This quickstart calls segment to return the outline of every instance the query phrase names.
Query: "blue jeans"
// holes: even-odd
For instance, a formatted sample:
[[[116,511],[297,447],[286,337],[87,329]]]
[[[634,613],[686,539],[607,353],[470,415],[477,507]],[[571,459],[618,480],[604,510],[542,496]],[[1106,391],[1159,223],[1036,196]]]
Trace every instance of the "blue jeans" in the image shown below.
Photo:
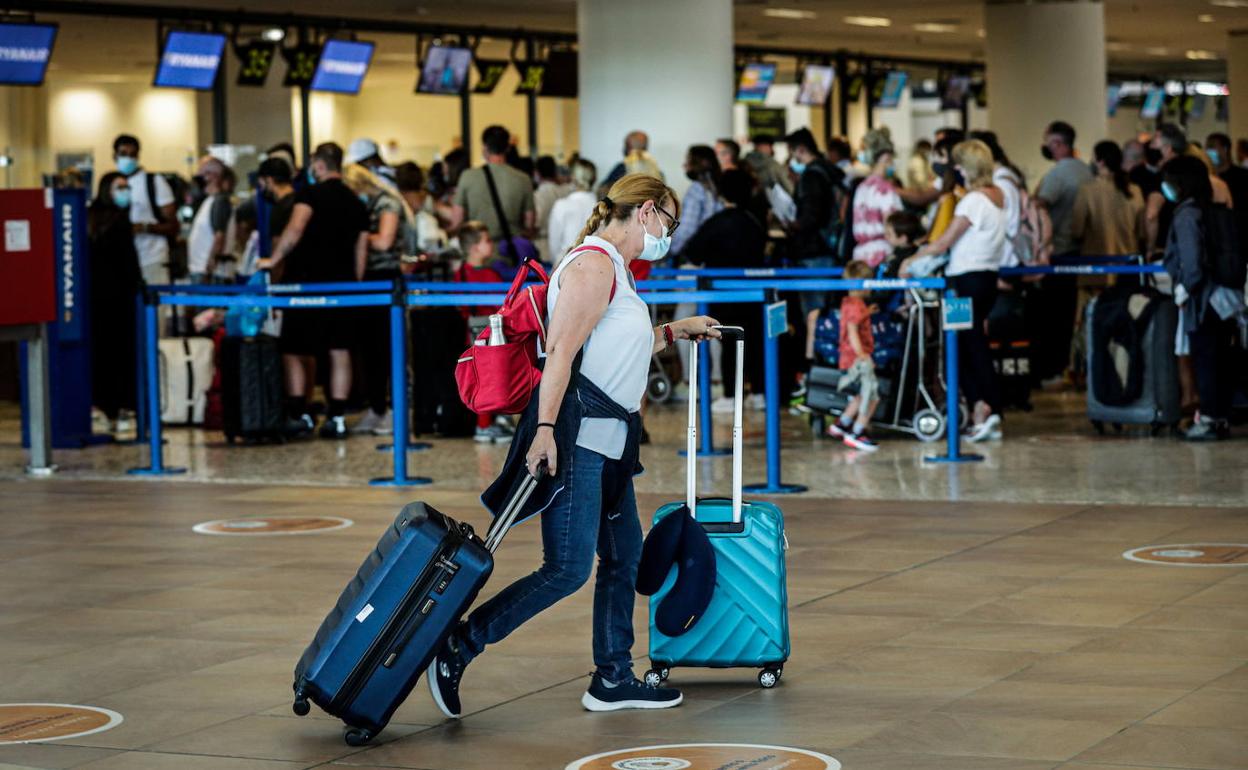
[[[488,644],[496,643],[543,610],[577,591],[590,577],[596,551],[599,560],[593,609],[593,657],[598,673],[611,682],[632,678],[633,615],[637,570],[642,547],[642,534],[631,480],[617,510],[603,511],[603,474],[633,473],[619,462],[579,446],[575,450],[567,487],[557,496],[550,507],[540,515],[544,558],[541,568],[513,583],[472,612],[460,629],[463,655],[469,660],[480,654]]]

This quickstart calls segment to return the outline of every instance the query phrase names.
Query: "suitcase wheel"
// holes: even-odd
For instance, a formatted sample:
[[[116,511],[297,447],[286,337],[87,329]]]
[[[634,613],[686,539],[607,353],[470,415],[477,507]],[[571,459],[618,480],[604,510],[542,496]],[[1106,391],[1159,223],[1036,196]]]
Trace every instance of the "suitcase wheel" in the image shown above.
[[[670,674],[670,668],[665,666],[660,667],[656,666],[647,671],[644,678],[644,683],[649,686],[653,687],[657,687],[667,680]]]
[[[823,415],[813,415],[810,419],[810,425],[813,438],[820,438],[824,435],[826,427],[826,421]]]
[[[1097,434],[1102,436],[1106,433],[1105,429],[1105,425],[1103,421],[1099,420],[1092,420],[1091,423]]]
[[[345,734],[344,739],[347,744],[353,747],[358,747],[367,744],[373,736],[373,733],[365,729],[359,728],[349,728]]]
[[[298,694],[292,706],[292,709],[295,714],[302,717],[307,715],[310,711],[310,705],[307,699]]]
[[[782,669],[767,668],[760,672],[758,676],[758,680],[761,687],[765,689],[770,689],[776,686],[780,680],[782,675]]]

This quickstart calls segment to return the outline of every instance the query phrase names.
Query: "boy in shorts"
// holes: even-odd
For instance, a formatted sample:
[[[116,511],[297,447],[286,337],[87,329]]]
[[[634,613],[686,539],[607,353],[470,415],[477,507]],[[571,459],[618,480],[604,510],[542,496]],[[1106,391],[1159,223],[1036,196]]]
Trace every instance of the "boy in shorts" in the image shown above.
[[[871,309],[864,300],[871,292],[865,289],[848,291],[840,307],[839,356],[838,368],[844,373],[837,384],[842,391],[857,382],[858,392],[850,400],[837,422],[832,423],[827,430],[830,436],[841,438],[846,446],[866,452],[875,452],[879,447],[867,434],[866,428],[879,403],[877,382],[873,360],[874,341],[871,329]],[[867,263],[854,260],[846,266],[844,274],[845,279],[871,279],[875,272]]]

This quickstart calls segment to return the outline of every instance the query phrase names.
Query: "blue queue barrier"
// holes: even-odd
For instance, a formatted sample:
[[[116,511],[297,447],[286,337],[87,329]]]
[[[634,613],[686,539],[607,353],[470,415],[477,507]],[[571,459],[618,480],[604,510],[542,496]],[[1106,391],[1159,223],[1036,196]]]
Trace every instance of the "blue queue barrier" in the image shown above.
[[[506,295],[499,293],[413,294],[394,285],[380,282],[394,290],[390,293],[346,294],[335,296],[296,296],[288,294],[268,295],[240,292],[213,295],[206,292],[181,290],[194,287],[172,287],[176,292],[162,296],[158,290],[149,291],[142,306],[143,374],[148,427],[149,465],[127,471],[136,475],[164,475],[186,473],[186,468],[171,468],[164,465],[162,427],[160,418],[157,309],[159,305],[181,306],[308,308],[390,306],[391,383],[394,417],[393,476],[371,480],[370,484],[386,486],[410,486],[432,483],[428,477],[408,477],[407,453],[412,448],[408,433],[406,365],[406,307],[418,306],[501,305]],[[648,304],[691,303],[737,303],[762,302],[762,290],[652,292],[641,296]]]
[[[415,446],[411,444],[408,427],[407,348],[407,310],[408,298],[399,281],[395,281],[391,298],[389,325],[390,339],[391,391],[393,423],[392,428],[393,442],[391,446],[393,467],[392,476],[372,479],[369,484],[376,486],[415,486],[433,483],[430,477],[408,477],[407,472],[407,452],[412,449],[424,449],[430,446],[427,442],[416,442]]]
[[[843,274],[843,267],[779,268],[759,267],[761,268],[655,268],[651,274],[657,277],[664,278],[694,277],[699,278],[827,278],[838,277]]]
[[[804,491],[804,487],[783,483],[781,474],[779,380],[779,354],[777,338],[768,334],[764,349],[766,417],[767,481],[762,484],[754,484],[746,487],[749,491],[773,494],[781,494]],[[944,289],[945,279],[936,278],[910,279],[799,279],[782,280],[746,279],[713,280],[711,285],[717,290],[739,290],[755,288],[777,291],[843,291],[865,289],[883,290],[928,289]],[[947,420],[947,437],[950,442],[958,442],[958,422],[956,418]],[[953,394],[953,415],[957,415],[957,387],[950,387]],[[766,305],[762,322],[766,324]]]
[[[950,327],[942,321],[945,338],[946,413],[946,430],[947,446],[945,455],[933,455],[924,457],[925,462],[942,463],[957,463],[983,461],[983,455],[968,453],[962,453],[960,449],[959,408],[958,330]],[[946,300],[957,297],[952,289],[947,289],[945,293]],[[973,316],[970,321],[974,323]]]
[[[185,468],[166,467],[163,462],[163,443],[159,386],[158,337],[158,320],[157,313],[160,297],[156,292],[149,292],[145,303],[141,326],[144,340],[144,344],[141,351],[145,363],[143,369],[146,380],[146,394],[144,399],[147,412],[147,418],[149,449],[149,466],[128,469],[127,473],[133,475],[171,475],[185,473]]]
[[[1137,275],[1158,274],[1166,272],[1161,264],[1098,264],[1067,264],[1024,266],[1003,268],[999,271],[1002,276],[1020,275]]]

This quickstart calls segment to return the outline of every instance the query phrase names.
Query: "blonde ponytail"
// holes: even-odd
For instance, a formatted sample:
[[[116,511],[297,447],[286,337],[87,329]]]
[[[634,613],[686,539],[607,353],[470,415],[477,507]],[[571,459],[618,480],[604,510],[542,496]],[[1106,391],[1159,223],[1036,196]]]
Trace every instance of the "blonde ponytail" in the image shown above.
[[[648,174],[635,173],[626,175],[613,184],[606,196],[597,202],[584,227],[576,239],[570,251],[580,246],[588,236],[593,235],[609,222],[627,219],[637,207],[650,200],[661,206],[669,200],[675,217],[679,218],[680,204],[675,192],[660,179]]]

